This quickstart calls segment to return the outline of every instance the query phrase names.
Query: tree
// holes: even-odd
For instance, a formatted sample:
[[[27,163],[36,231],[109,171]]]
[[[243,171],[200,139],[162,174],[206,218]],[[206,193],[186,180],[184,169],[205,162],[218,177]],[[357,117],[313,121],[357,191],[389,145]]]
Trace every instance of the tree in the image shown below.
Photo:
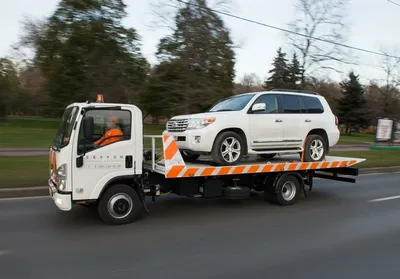
[[[13,99],[20,89],[20,83],[19,85],[18,75],[14,64],[8,59],[4,58],[0,58],[0,122],[5,121],[10,107],[10,103]]]
[[[258,76],[254,73],[245,73],[237,84],[235,84],[234,93],[235,94],[239,94],[251,92],[255,92],[264,90],[263,85],[262,87],[262,82]]]
[[[350,80],[345,80],[340,83],[342,90],[342,97],[338,101],[338,112],[337,112],[339,119],[346,127],[346,131],[349,135],[351,132],[351,126],[358,125],[362,127],[368,126],[369,114],[370,113],[364,95],[364,89],[354,72],[350,72],[348,76]]]
[[[400,59],[398,59],[399,55],[399,51],[395,49],[391,51],[385,49],[380,50],[385,54],[380,62],[380,67],[385,74],[385,79],[383,80],[383,84],[379,84],[376,80],[371,80],[369,88],[369,98],[375,105],[375,109],[374,109],[378,116],[385,117],[389,117],[393,116],[396,112],[397,105],[400,101],[400,96],[398,88],[400,84]],[[377,103],[380,106],[376,106]]]
[[[166,92],[173,92],[179,87],[182,93],[179,106],[184,113],[196,112],[203,111],[220,99],[233,94],[233,88],[235,56],[233,49],[233,44],[229,32],[222,21],[217,14],[209,10],[205,0],[190,0],[187,4],[183,4],[182,8],[179,8],[175,17],[175,26],[172,34],[161,39],[158,48],[157,55],[160,63],[164,63],[163,67],[167,67],[165,63],[175,64],[177,63],[182,70],[176,80],[177,82],[164,83]]]
[[[280,88],[287,88],[287,86],[289,82],[289,70],[288,61],[286,57],[286,53],[282,51],[281,47],[277,51],[277,55],[274,59],[273,63],[272,64],[273,68],[269,70],[268,74],[270,74],[269,78],[265,81],[264,86],[265,89]]]
[[[126,15],[125,10],[126,6],[122,0],[114,0],[110,1],[98,0],[81,1],[77,0],[62,0],[57,7],[56,11],[46,20],[44,24],[26,25],[25,44],[33,46],[35,51],[34,63],[38,66],[45,80],[45,87],[49,94],[50,102],[49,106],[51,115],[59,115],[60,111],[70,102],[79,101],[93,100],[98,93],[102,93],[109,102],[128,102],[138,99],[143,83],[146,79],[148,70],[148,63],[139,51],[139,36],[133,28],[124,28],[121,22]],[[40,31],[38,26],[44,27]]]
[[[345,43],[345,22],[344,22],[346,7],[348,0],[298,0],[296,7],[296,13],[293,21],[289,23],[289,30],[306,36],[301,36],[291,33],[287,34],[290,44],[300,56],[300,65],[304,71],[302,75],[313,75],[315,71],[323,69],[328,70],[336,70],[331,62],[345,62],[343,49],[339,45],[322,42],[316,39],[326,40],[335,43]]]
[[[290,64],[288,68],[288,83],[290,84],[290,88],[293,89],[297,89],[302,87],[300,86],[304,83],[303,80],[303,71],[299,61],[296,53],[294,53]]]

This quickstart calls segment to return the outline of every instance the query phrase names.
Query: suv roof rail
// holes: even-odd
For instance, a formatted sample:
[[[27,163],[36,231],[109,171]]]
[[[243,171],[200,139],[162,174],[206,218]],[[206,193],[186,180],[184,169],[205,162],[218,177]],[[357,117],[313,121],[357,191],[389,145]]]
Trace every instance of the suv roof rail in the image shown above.
[[[287,89],[277,88],[273,88],[271,91],[291,92],[303,93],[308,94],[316,95],[320,95],[319,93],[311,91],[295,89]]]

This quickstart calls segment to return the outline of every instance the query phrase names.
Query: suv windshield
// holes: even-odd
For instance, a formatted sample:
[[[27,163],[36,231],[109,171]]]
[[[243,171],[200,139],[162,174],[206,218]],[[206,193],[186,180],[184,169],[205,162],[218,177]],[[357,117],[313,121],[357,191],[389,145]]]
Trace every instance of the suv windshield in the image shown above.
[[[247,95],[234,96],[223,100],[214,105],[213,107],[208,110],[208,112],[229,111],[238,111],[243,109],[253,97],[255,95],[253,94],[245,94]]]
[[[60,149],[64,147],[69,144],[70,137],[77,115],[79,108],[77,107],[70,107],[65,110],[61,119],[61,123],[60,124],[56,135],[53,141],[53,148],[58,149]]]

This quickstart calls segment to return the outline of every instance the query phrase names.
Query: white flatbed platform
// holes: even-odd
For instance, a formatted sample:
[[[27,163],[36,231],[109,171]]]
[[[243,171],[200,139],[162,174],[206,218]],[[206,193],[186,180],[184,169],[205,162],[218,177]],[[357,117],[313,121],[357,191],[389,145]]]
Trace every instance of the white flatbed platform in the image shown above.
[[[163,175],[167,178],[201,177],[210,176],[235,175],[278,172],[293,171],[322,170],[326,169],[343,168],[352,166],[366,160],[359,158],[345,157],[327,156],[322,162],[302,162],[299,155],[285,155],[270,160],[262,159],[252,156],[243,159],[238,165],[232,166],[218,166],[208,159],[200,159],[193,163],[188,162],[184,162],[177,145],[172,136],[163,135],[163,152],[162,159],[158,162],[144,163],[144,169],[156,172]],[[153,154],[156,152],[153,148]]]

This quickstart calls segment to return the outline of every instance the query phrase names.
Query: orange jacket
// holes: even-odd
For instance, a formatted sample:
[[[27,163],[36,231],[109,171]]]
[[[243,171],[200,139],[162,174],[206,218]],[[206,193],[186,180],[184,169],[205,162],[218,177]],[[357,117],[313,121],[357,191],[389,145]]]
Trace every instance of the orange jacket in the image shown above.
[[[116,128],[114,128],[107,131],[106,132],[101,138],[94,143],[94,144],[102,146],[118,141],[122,139],[122,135],[123,135],[122,131]]]

